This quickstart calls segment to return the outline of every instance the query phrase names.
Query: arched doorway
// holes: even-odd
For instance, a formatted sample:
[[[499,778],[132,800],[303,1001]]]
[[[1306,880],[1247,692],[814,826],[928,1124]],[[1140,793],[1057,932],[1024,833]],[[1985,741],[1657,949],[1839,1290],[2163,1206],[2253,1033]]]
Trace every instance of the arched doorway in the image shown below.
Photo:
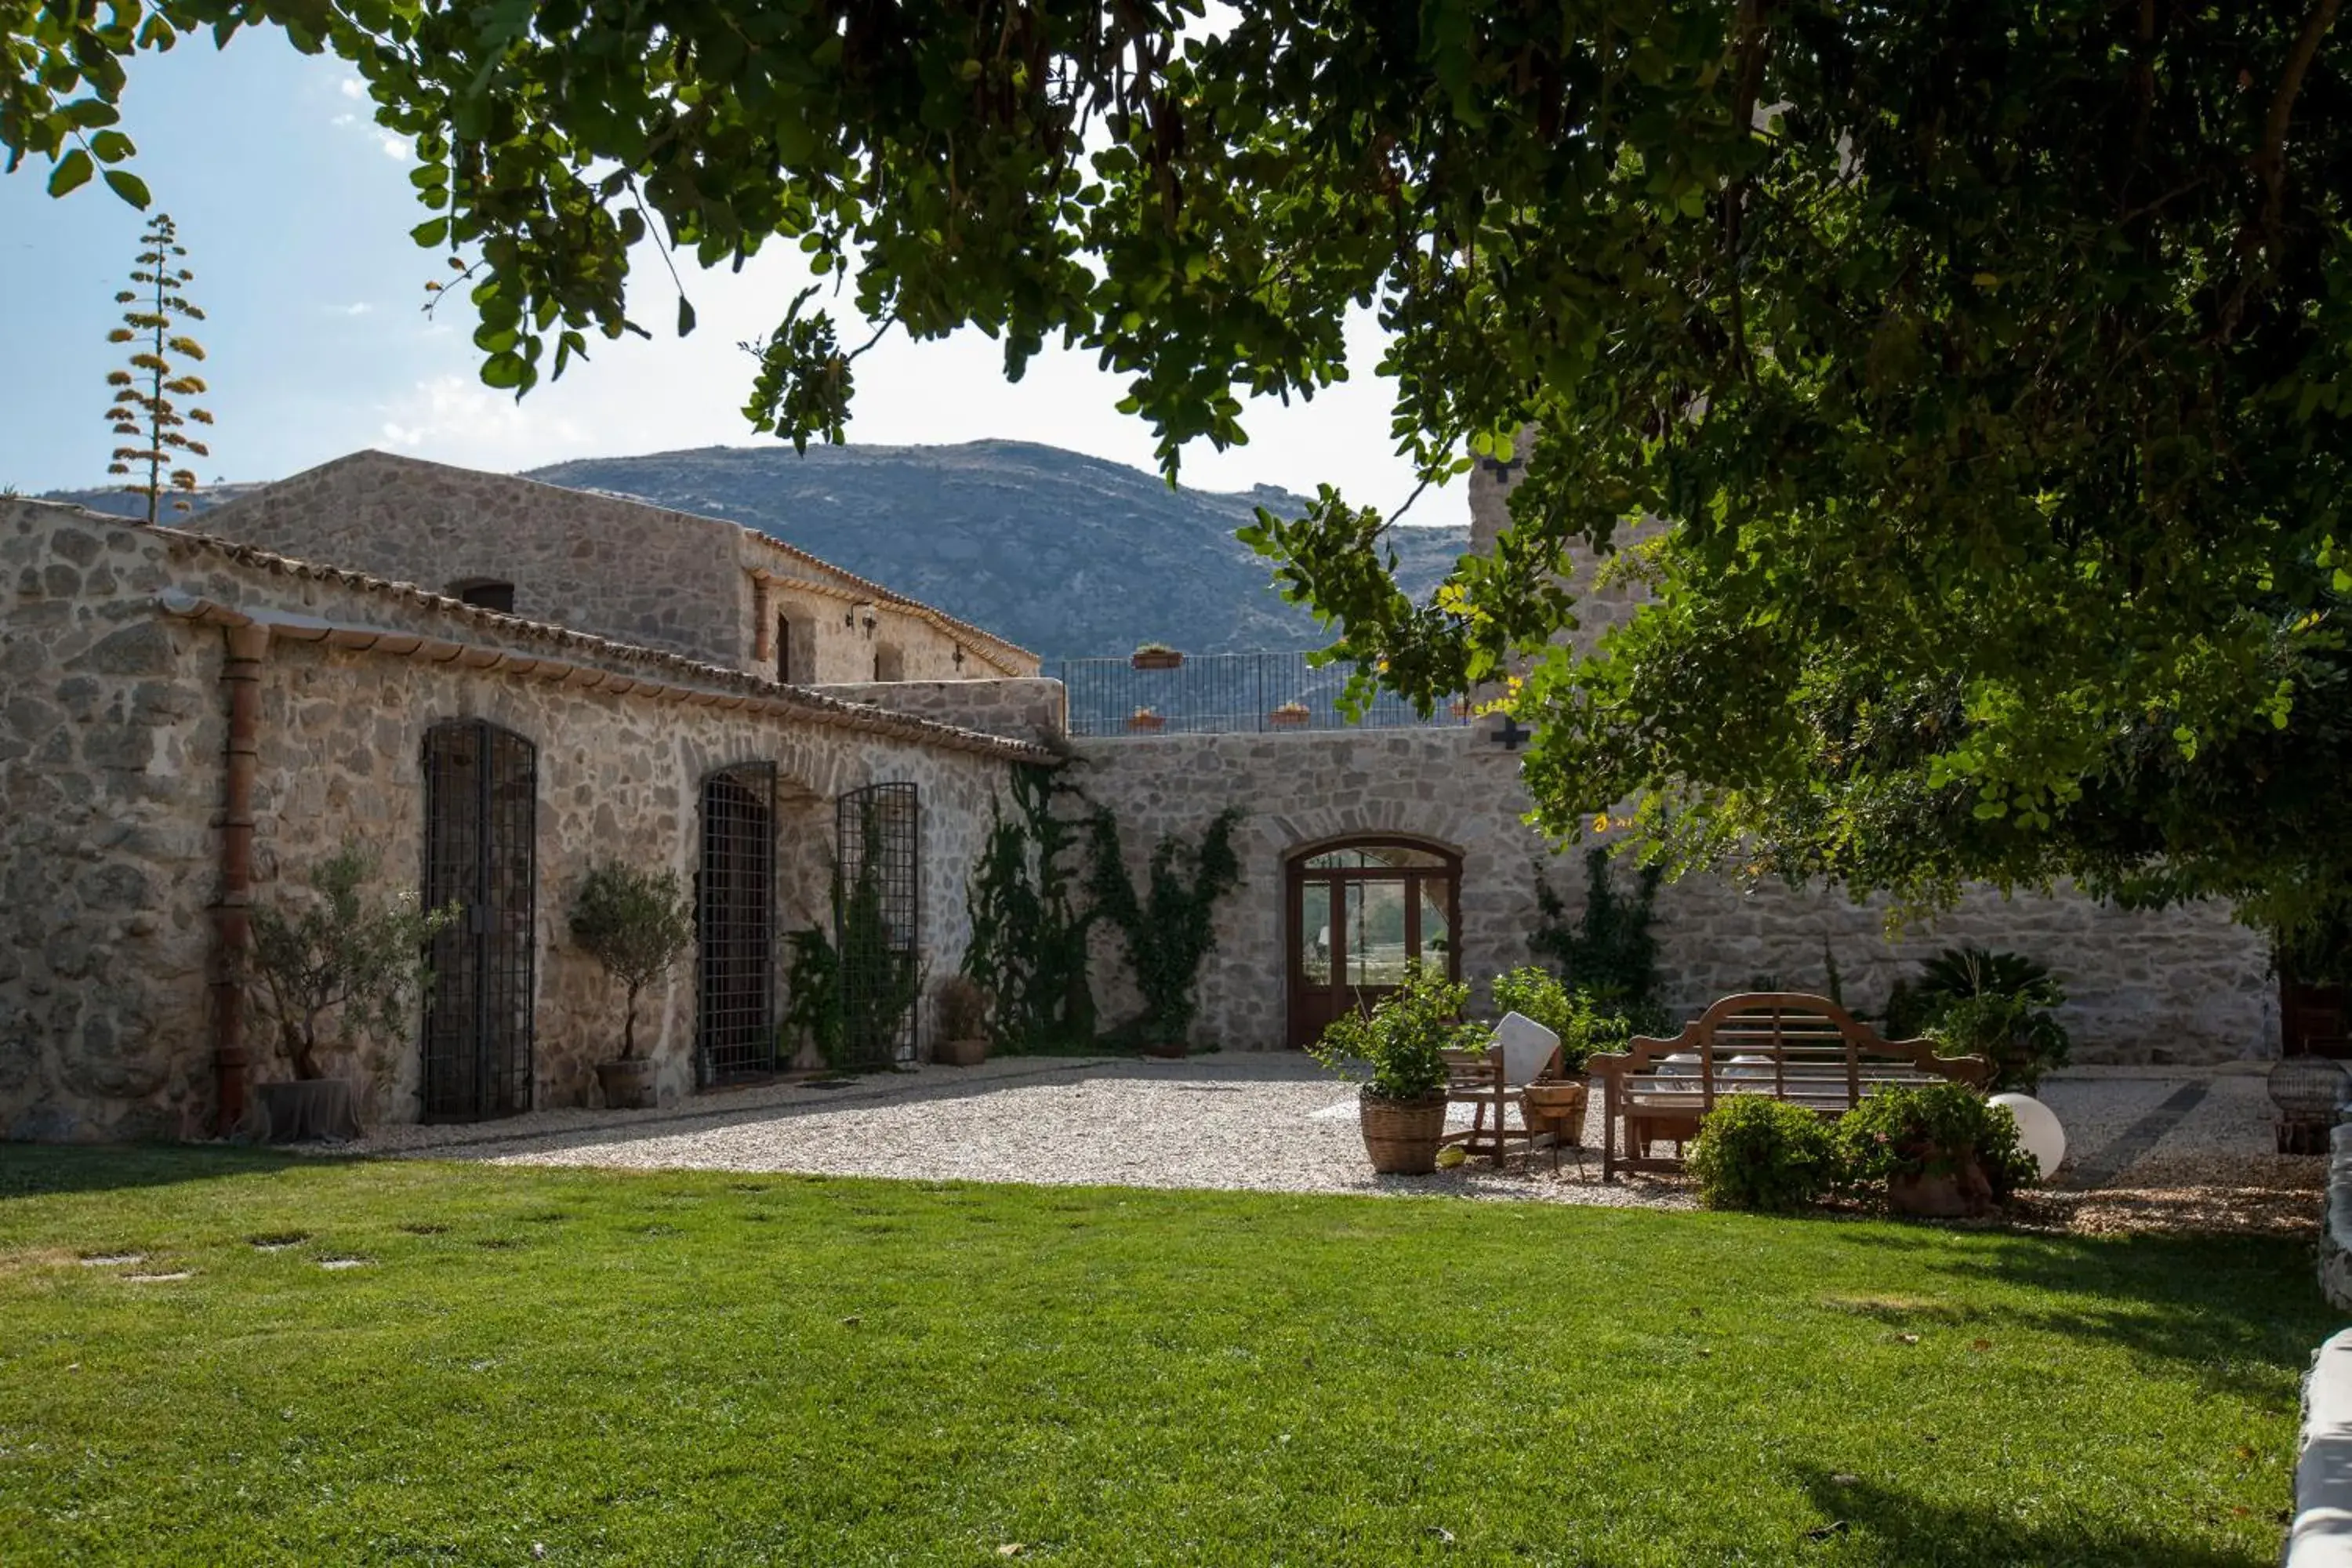
[[[479,720],[437,723],[425,732],[421,759],[425,788],[425,858],[423,896],[426,908],[459,904],[461,917],[432,938],[428,960],[434,977],[424,1013],[422,1112],[428,1121],[476,1121],[520,1113],[530,1109],[532,1092],[536,749],[521,736]]]
[[[1286,863],[1288,1042],[1295,1047],[1310,1044],[1340,1012],[1370,1007],[1396,987],[1408,963],[1417,958],[1458,980],[1460,856],[1426,841],[1390,837],[1366,837],[1303,849]]]

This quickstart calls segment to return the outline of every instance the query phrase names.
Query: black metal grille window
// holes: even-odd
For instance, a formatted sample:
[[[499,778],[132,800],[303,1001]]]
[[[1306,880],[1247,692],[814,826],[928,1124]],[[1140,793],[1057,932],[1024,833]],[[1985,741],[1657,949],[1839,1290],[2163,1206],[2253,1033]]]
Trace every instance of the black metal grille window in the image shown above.
[[[772,763],[732,767],[709,775],[702,786],[700,864],[697,881],[699,1079],[707,1086],[770,1074],[776,1068],[774,897],[775,884],[775,769]]]
[[[843,1066],[877,1068],[915,1059],[919,925],[920,817],[918,786],[911,783],[885,783],[851,792],[838,798],[836,808],[838,879],[835,911],[836,949],[841,962]]]
[[[424,1016],[423,1113],[427,1121],[475,1121],[515,1114],[530,1110],[532,1091],[536,774],[535,748],[520,736],[480,721],[436,724],[425,737],[422,760],[425,788],[425,858],[423,896],[428,908],[457,902],[461,917],[433,938],[426,953],[433,979]]]
[[[1441,727],[1465,725],[1473,718],[1467,705],[1446,704],[1426,718],[1393,692],[1377,692],[1360,720],[1349,719],[1338,706],[1352,668],[1344,665],[1312,667],[1304,652],[1186,656],[1177,668],[1137,668],[1130,658],[1072,658],[1046,669],[1066,687],[1070,733],[1082,736],[1226,733],[1266,731]]]

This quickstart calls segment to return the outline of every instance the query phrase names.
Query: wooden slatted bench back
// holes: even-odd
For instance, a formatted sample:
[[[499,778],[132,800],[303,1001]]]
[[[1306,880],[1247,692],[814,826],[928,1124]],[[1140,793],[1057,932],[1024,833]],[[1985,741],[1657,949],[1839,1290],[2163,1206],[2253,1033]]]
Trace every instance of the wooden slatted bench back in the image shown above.
[[[1667,1129],[1660,1136],[1684,1137],[1723,1097],[1738,1093],[1760,1094],[1811,1109],[1833,1119],[1877,1089],[1950,1079],[1980,1088],[1988,1079],[1990,1064],[1979,1057],[1939,1058],[1931,1040],[1887,1041],[1827,997],[1798,993],[1748,993],[1723,998],[1671,1038],[1636,1037],[1625,1051],[1591,1057],[1586,1069],[1604,1080],[1606,1110],[1612,1128],[1621,1117]],[[1637,1159],[1628,1164],[1673,1163]]]

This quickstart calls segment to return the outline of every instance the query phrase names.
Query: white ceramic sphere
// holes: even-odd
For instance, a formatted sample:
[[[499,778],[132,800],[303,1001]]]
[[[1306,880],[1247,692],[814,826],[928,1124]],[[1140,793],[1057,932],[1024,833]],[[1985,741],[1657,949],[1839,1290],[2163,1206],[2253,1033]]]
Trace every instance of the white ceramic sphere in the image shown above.
[[[2053,1112],[2038,1100],[2020,1093],[2006,1093],[1992,1096],[1990,1103],[2009,1108],[2018,1123],[2021,1146],[2034,1159],[2042,1177],[2047,1180],[2063,1160],[2067,1142],[2063,1126]]]

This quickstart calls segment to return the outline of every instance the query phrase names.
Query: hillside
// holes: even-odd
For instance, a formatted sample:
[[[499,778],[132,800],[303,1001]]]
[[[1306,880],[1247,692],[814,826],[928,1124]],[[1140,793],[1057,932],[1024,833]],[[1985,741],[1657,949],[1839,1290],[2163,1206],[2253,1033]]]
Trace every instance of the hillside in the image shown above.
[[[814,447],[803,458],[784,447],[719,447],[566,462],[530,471],[543,481],[641,498],[670,508],[737,521],[992,630],[1050,658],[1126,652],[1143,640],[1160,640],[1194,653],[1296,648],[1321,642],[1310,617],[1273,593],[1265,566],[1233,536],[1259,505],[1297,510],[1304,501],[1271,488],[1242,493],[1170,489],[1153,474],[1038,444],[989,441],[959,446]],[[1407,527],[1397,531],[1406,585],[1423,591],[1466,545],[1465,529]],[[89,490],[64,498],[121,513],[133,510],[136,498]]]

